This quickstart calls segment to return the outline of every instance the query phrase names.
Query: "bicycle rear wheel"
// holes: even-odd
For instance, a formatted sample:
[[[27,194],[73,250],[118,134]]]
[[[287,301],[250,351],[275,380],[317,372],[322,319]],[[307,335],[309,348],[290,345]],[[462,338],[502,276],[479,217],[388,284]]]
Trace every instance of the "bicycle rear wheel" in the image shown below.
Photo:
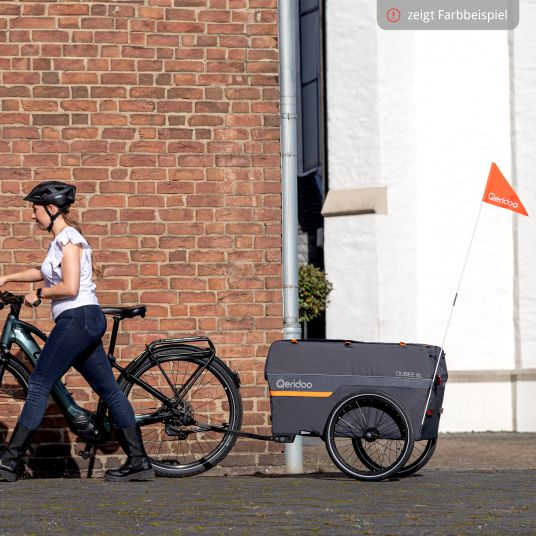
[[[16,361],[9,361],[5,368],[3,376],[0,385],[0,444],[5,444],[9,439],[19,417],[26,399],[28,387],[29,372],[20,364]]]
[[[222,431],[211,430],[210,426],[239,431],[242,421],[242,402],[236,381],[216,359],[203,369],[207,359],[196,357],[180,357],[166,355],[157,357],[157,363],[149,361],[133,375],[167,398],[167,405],[143,386],[131,381],[125,386],[124,390],[135,411],[137,419],[140,423],[144,445],[155,470],[159,475],[175,477],[192,476],[211,469],[226,456],[235,444],[237,437]],[[199,376],[183,397],[177,397],[177,392],[199,371]]]
[[[327,450],[333,462],[347,475],[360,480],[381,480],[393,475],[404,465],[412,450],[414,439],[411,421],[402,408],[387,396],[379,393],[354,394],[343,400],[334,408],[327,422],[325,436]]]

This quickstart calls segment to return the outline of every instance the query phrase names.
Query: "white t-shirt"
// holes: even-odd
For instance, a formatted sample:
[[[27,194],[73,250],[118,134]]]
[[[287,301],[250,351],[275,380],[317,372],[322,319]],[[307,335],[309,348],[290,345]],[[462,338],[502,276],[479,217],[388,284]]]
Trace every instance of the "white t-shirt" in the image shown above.
[[[83,236],[74,227],[66,227],[54,238],[50,245],[46,256],[41,266],[41,272],[44,279],[45,287],[49,288],[62,282],[62,275],[61,264],[63,257],[63,246],[70,242],[75,245],[79,244],[83,247],[80,262],[80,286],[78,294],[72,298],[56,299],[52,299],[52,314],[54,319],[65,310],[86,305],[99,305],[96,295],[96,286],[92,280],[91,248]]]

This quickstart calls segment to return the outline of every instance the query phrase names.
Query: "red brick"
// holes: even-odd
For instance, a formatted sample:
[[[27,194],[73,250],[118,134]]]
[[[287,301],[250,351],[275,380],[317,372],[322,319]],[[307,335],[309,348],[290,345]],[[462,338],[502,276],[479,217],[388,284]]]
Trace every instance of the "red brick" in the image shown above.
[[[51,17],[31,17],[27,16],[25,17],[16,17],[9,20],[9,28],[30,28],[28,29],[41,28],[45,29],[48,28],[55,28],[55,19]]]
[[[62,4],[50,5],[48,8],[48,15],[89,15],[89,6],[84,4],[74,3],[70,3],[68,4]]]
[[[98,82],[98,77],[96,73],[88,72],[62,72],[60,79],[62,84],[70,85],[77,84],[94,84]]]
[[[20,14],[22,6],[20,4],[4,3],[0,5],[0,15],[12,16],[16,16]]]
[[[105,43],[124,44],[128,43],[128,35],[126,32],[114,31],[94,31],[94,37],[95,43]]]
[[[165,124],[165,117],[161,115],[157,114],[138,114],[133,116],[132,114],[130,122],[133,125],[149,125],[160,126]]]
[[[184,128],[185,129],[171,128],[162,128],[158,130],[158,139],[166,139],[168,140],[173,139],[192,139],[193,130]]]
[[[72,152],[79,153],[103,153],[107,151],[108,147],[107,142],[97,141],[76,141],[71,144],[71,148]]]
[[[19,45],[1,44],[0,45],[0,56],[17,56],[19,53]]]
[[[14,138],[35,139],[39,137],[39,133],[37,128],[25,127],[4,127],[3,132],[3,138]]]
[[[142,98],[151,99],[161,99],[165,98],[165,91],[163,88],[151,87],[136,87],[130,89],[129,94],[130,97],[135,99],[139,98],[144,99]]]
[[[59,42],[61,43],[65,43],[69,41],[69,36],[68,32],[59,30],[34,30],[32,33],[32,41],[37,42],[50,42],[55,43]]]
[[[221,23],[208,23],[207,26],[207,34],[230,34],[245,35],[246,33],[244,24],[235,24],[227,23],[229,24]]]
[[[117,114],[93,114],[91,117],[91,125],[117,125],[121,126],[123,125],[127,125],[128,123],[127,117],[123,115]]]
[[[173,293],[167,292],[153,292],[149,291],[147,292],[143,292],[140,297],[142,302],[155,303],[176,303],[177,297]]]
[[[156,29],[157,33],[169,33],[173,34],[192,33],[204,33],[205,29],[205,24],[203,24],[192,22],[178,22],[158,21],[156,25]]]
[[[35,153],[63,153],[69,151],[69,144],[65,142],[57,141],[37,141],[32,143],[32,151]]]
[[[134,139],[135,135],[135,129],[123,128],[104,128],[102,132],[102,139],[114,139],[127,140]]]
[[[38,84],[40,81],[40,74],[37,72],[4,72],[3,76],[3,80],[5,84],[30,84],[28,85]]]

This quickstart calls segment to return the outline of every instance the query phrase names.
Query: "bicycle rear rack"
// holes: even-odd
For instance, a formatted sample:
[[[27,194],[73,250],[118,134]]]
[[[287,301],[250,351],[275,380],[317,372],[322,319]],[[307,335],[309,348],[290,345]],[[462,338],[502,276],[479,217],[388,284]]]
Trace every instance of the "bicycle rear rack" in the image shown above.
[[[216,352],[215,346],[209,338],[204,336],[202,337],[172,338],[155,340],[146,346],[147,351],[152,352],[170,349],[178,350],[176,349],[184,350],[184,352],[190,354],[193,352],[201,354],[205,357],[210,357],[215,356]],[[196,343],[204,343],[208,344],[208,348],[204,348],[196,345]]]

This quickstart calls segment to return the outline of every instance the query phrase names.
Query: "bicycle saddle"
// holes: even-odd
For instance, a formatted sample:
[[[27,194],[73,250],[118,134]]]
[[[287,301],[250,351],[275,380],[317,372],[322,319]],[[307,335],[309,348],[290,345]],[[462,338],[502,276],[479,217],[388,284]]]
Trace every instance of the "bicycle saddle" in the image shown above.
[[[128,307],[100,307],[104,314],[107,314],[117,316],[121,319],[128,318],[132,318],[138,316],[145,317],[146,309],[146,305],[138,305],[140,306]]]

